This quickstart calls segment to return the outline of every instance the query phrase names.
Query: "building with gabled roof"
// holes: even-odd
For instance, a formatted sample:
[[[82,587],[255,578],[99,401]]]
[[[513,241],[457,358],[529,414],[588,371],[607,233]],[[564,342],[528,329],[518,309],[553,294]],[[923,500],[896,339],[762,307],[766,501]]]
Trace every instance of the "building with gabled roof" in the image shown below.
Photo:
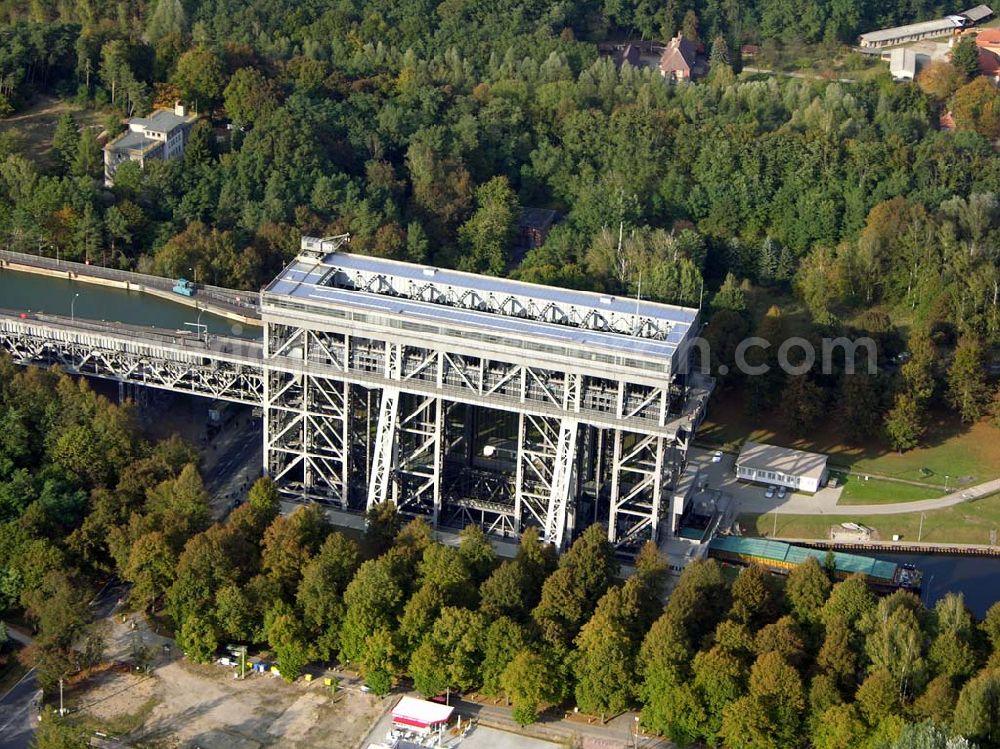
[[[679,34],[669,42],[660,59],[659,68],[662,76],[673,81],[689,80],[693,77],[697,64],[697,45]]]

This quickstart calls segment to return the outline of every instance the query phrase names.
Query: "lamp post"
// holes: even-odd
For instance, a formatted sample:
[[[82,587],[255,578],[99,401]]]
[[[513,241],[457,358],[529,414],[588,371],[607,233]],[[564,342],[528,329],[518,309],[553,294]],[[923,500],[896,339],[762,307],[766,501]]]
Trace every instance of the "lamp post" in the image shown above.
[[[195,267],[189,267],[189,270],[192,274],[194,283],[196,284],[198,283],[197,274],[197,266],[193,266]]]
[[[76,299],[80,296],[80,293],[75,293],[71,301],[71,321],[75,321],[75,303]]]
[[[950,476],[946,474],[945,477],[945,492],[948,493],[949,489],[949,484]]]
[[[634,749],[638,749],[638,737],[640,717],[637,714],[634,718],[633,743]]]
[[[920,521],[918,531],[918,543],[920,543],[922,536],[922,528],[924,520],[925,514],[924,512],[921,512]]]

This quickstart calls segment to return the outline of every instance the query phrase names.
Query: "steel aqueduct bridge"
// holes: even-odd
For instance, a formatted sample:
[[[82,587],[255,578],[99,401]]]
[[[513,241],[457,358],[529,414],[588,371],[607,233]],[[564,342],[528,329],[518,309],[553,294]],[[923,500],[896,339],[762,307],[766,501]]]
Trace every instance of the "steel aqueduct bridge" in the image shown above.
[[[693,434],[702,418],[713,381],[687,370],[699,317],[695,309],[531,284],[340,252],[342,238],[303,238],[299,256],[259,294],[263,342],[214,335],[206,341],[159,330],[53,317],[0,314],[0,346],[20,364],[54,364],[70,372],[259,406],[264,416],[264,467],[286,497],[359,511],[390,500],[405,514],[425,516],[434,525],[461,526],[473,521],[492,533],[515,538],[526,525],[540,526],[545,539],[563,548],[575,530],[596,521],[607,522],[609,538],[624,554],[674,531],[677,519],[669,504]]]

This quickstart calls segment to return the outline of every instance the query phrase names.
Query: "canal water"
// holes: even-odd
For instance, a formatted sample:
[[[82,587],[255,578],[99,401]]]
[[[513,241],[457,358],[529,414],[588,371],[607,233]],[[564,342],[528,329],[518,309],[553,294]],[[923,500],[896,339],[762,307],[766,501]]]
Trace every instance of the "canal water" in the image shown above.
[[[161,328],[169,330],[195,330],[194,324],[198,322],[199,311],[192,307],[140,292],[3,269],[0,273],[0,308],[17,311],[55,314],[68,316],[72,313],[78,318]],[[213,334],[256,338],[262,336],[260,327],[246,325],[208,312],[200,312],[200,322]]]
[[[1000,599],[1000,557],[973,556],[942,554],[897,554],[873,553],[875,557],[900,564],[913,563],[923,574],[922,599],[929,608],[950,591],[963,593],[966,605],[978,619],[982,619],[988,608]]]

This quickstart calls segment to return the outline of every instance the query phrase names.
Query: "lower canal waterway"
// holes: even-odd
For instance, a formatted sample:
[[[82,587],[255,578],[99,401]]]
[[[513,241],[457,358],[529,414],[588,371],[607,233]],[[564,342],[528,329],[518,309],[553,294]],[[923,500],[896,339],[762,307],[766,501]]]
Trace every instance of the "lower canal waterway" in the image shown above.
[[[966,605],[977,618],[982,618],[990,606],[1000,600],[1000,556],[972,556],[949,554],[899,554],[873,553],[872,556],[901,564],[908,563],[914,564],[923,573],[922,600],[929,607],[949,592],[961,592],[964,596]]]

